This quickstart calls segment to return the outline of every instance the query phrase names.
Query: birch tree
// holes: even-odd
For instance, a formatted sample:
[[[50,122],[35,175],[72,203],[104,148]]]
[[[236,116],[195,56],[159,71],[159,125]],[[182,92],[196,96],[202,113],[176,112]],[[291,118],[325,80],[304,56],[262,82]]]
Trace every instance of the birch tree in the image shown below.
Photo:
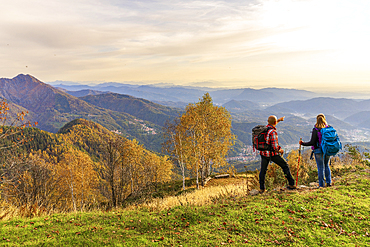
[[[117,194],[119,189],[117,185],[117,180],[119,177],[119,167],[121,163],[121,153],[120,151],[123,144],[121,138],[111,138],[106,141],[106,150],[100,171],[101,173],[101,177],[107,181],[109,189],[111,193],[110,197],[112,206],[115,207],[117,206]]]
[[[143,168],[141,164],[141,159],[143,155],[144,149],[135,139],[133,140],[126,140],[122,146],[121,151],[122,161],[122,180],[127,175],[130,181],[130,186],[131,194],[134,194],[138,190],[139,186],[139,182],[143,174]]]
[[[70,196],[66,196],[66,202],[70,201],[74,211],[77,211],[78,207],[81,211],[86,203],[90,201],[93,201],[96,194],[98,183],[98,175],[95,169],[94,170],[94,165],[90,157],[86,154],[80,151],[71,149],[67,149],[57,166],[58,166],[59,173],[63,179],[60,187],[67,186]]]
[[[178,122],[175,122],[175,126],[167,135],[173,146],[173,150],[181,150],[181,155],[176,155],[176,151],[171,151],[179,161],[186,163],[186,167],[195,173],[197,184],[197,188],[199,188],[199,179],[203,186],[206,178],[212,173],[211,169],[226,165],[226,156],[235,139],[235,135],[231,133],[231,117],[229,113],[224,107],[220,107],[213,105],[212,99],[207,92],[198,103],[190,104],[186,107],[185,113],[181,115]],[[181,149],[179,144],[181,139]],[[174,132],[177,134],[172,134]]]
[[[163,147],[165,151],[169,153],[171,157],[173,157],[177,162],[181,171],[183,185],[182,188],[184,190],[186,189],[185,184],[185,171],[186,167],[185,163],[186,157],[186,150],[185,145],[186,143],[184,139],[185,135],[185,130],[179,121],[179,118],[177,118],[174,123],[167,122],[165,125],[164,130],[164,137],[166,141],[163,143]]]

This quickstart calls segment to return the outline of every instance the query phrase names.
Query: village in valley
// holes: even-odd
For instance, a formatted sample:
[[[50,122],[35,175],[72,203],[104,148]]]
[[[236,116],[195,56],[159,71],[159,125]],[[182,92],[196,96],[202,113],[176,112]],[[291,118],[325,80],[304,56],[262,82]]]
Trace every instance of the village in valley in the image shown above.
[[[141,125],[141,130],[145,133],[151,135],[156,135],[157,133],[155,129],[151,127],[147,126],[147,124],[142,120],[138,119],[134,119],[135,122],[131,121],[129,121],[129,124],[137,125]]]

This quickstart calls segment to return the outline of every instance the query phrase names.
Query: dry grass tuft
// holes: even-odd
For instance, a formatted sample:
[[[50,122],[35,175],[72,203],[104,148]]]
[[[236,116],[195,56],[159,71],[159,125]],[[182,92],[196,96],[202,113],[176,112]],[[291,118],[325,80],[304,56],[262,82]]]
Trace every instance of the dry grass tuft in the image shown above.
[[[6,202],[2,201],[0,204],[0,220],[8,220],[13,218],[19,216],[19,208],[16,207],[8,204]]]
[[[173,208],[173,207],[189,205],[196,206],[202,206],[211,204],[216,199],[224,197],[235,197],[246,196],[250,187],[248,187],[244,179],[242,183],[236,184],[231,184],[223,186],[217,186],[207,187],[180,195],[176,196],[172,196],[164,198],[158,198],[154,199],[149,202],[136,206],[140,208],[145,208],[151,211],[156,211],[167,210]]]
[[[33,205],[24,205],[20,207],[16,207],[16,206],[9,204],[4,201],[0,202],[0,220],[9,220],[15,218],[21,217],[22,218],[30,218],[34,217],[51,215],[55,213],[61,213],[60,209],[59,211],[48,210],[43,207],[40,207],[35,204]]]

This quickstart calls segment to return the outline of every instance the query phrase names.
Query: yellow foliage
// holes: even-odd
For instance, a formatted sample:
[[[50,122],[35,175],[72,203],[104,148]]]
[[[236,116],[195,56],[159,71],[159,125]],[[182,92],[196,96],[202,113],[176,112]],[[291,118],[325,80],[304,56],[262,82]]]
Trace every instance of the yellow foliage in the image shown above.
[[[186,108],[185,113],[180,117],[175,125],[168,125],[166,133],[169,140],[165,144],[168,150],[178,161],[181,167],[184,176],[184,165],[196,175],[198,188],[199,188],[199,176],[203,185],[205,179],[211,174],[211,167],[217,168],[226,164],[225,158],[230,148],[233,144],[235,137],[231,131],[231,117],[228,111],[222,107],[214,106],[210,96],[207,92],[197,104],[189,104]]]
[[[60,183],[60,187],[61,191],[65,191],[65,200],[69,202],[70,206],[73,210],[82,209],[85,205],[95,201],[98,193],[98,183],[99,179],[98,174],[94,168],[94,164],[90,157],[85,153],[71,149],[64,153],[60,161],[55,165],[56,172],[61,179]]]

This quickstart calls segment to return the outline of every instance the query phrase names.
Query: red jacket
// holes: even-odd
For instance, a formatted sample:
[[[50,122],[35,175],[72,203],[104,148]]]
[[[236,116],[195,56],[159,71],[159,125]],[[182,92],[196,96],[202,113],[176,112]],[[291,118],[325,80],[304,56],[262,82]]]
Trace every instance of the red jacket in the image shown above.
[[[276,127],[270,125],[265,126],[271,128],[268,132],[268,134],[266,137],[266,142],[271,145],[271,146],[274,151],[260,151],[260,155],[262,155],[266,157],[269,157],[279,155],[279,153],[278,151],[282,148],[279,146],[278,139],[278,135],[276,131]]]

